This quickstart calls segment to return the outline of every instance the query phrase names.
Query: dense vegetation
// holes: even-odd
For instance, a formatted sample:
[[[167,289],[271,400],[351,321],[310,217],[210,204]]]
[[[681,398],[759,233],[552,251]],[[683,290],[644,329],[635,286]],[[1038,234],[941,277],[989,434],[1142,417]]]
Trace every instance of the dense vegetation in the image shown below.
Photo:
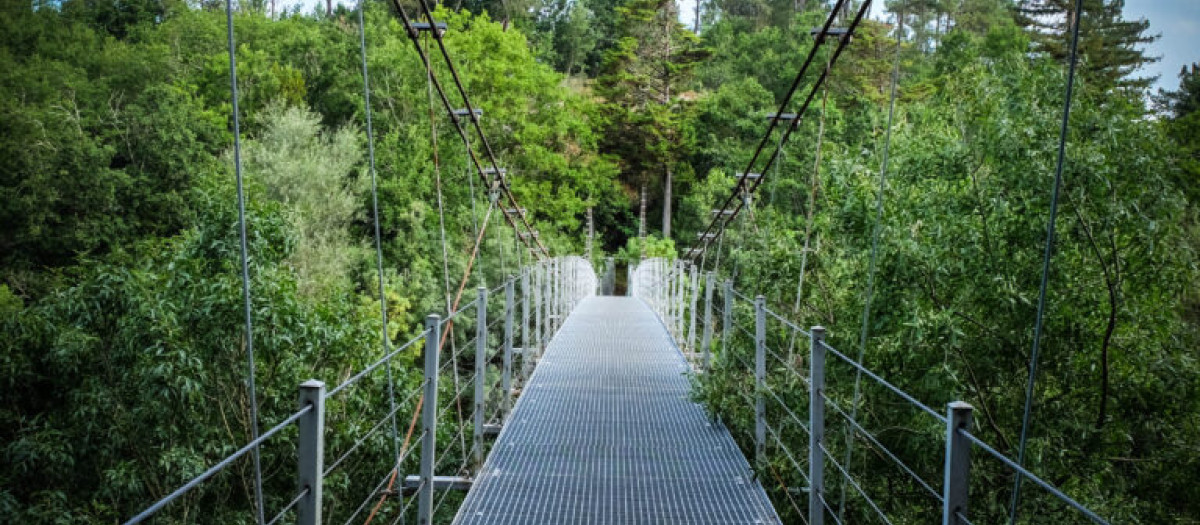
[[[0,374],[6,393],[0,406],[0,514],[15,523],[111,523],[145,506],[245,442],[249,433],[224,12],[218,2],[65,0],[6,8],[0,27]],[[895,22],[865,21],[755,200],[703,262],[804,325],[825,324],[836,347],[857,354],[864,304],[868,315],[864,362],[933,407],[958,398],[974,404],[979,435],[1014,456],[1021,416],[1065,77],[1066,0],[898,0],[887,3],[905,28],[897,56]],[[831,2],[807,0],[714,0],[699,3],[697,27],[679,25],[675,3],[666,0],[470,1],[443,6],[447,40],[515,190],[553,253],[582,252],[585,209],[595,210],[598,256],[675,256],[675,244],[689,247],[763,135],[765,113],[775,111]],[[1117,523],[1200,522],[1200,273],[1196,261],[1200,242],[1200,67],[1183,68],[1179,90],[1150,95],[1134,70],[1147,59],[1137,46],[1151,37],[1146,24],[1122,19],[1120,0],[1086,0],[1082,64],[1073,111],[1028,465]],[[296,383],[311,376],[336,381],[381,355],[356,13],[339,6],[313,15],[250,1],[235,15],[262,420],[274,422],[293,409]],[[471,183],[463,146],[427,89],[426,73],[387,2],[369,2],[366,14],[385,276],[393,341],[408,340],[425,313],[445,309],[446,288],[462,274],[487,194]],[[931,481],[938,479],[940,428],[867,385],[860,419]],[[241,464],[171,511],[182,522],[251,523],[250,463]],[[857,452],[851,469],[897,522],[928,523],[930,503],[877,453]],[[698,383],[698,394],[742,439],[746,436],[745,375],[731,366]],[[331,447],[346,446],[379,409],[380,378],[331,409]],[[526,257],[505,225],[493,220],[477,280],[494,284]],[[996,465],[983,463],[972,508],[989,523],[1005,512],[1012,479]],[[330,479],[330,494],[366,494],[388,462],[383,438],[379,454]],[[263,450],[270,507],[283,505],[293,485],[291,450]],[[900,74],[881,222],[875,216],[895,57]],[[804,485],[782,460],[762,477],[785,518],[793,520],[785,488]],[[1030,489],[1022,513],[1031,523],[1075,518]],[[833,369],[831,394],[848,407],[854,375]],[[449,242],[444,269],[437,201],[439,176]],[[880,236],[873,296],[865,303],[875,228]],[[849,522],[868,522],[868,510],[851,497]],[[800,385],[777,385],[801,405]],[[419,372],[402,369],[401,383],[414,385]],[[639,214],[652,237],[637,240]]]

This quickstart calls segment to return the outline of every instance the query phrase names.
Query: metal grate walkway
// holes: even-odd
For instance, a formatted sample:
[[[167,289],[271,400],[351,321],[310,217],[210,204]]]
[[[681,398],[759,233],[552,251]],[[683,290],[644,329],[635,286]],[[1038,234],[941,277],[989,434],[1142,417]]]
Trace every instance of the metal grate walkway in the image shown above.
[[[455,524],[779,524],[779,519],[762,488],[753,480],[750,467],[725,428],[712,424],[702,408],[689,400],[688,365],[653,312],[638,299],[625,297],[592,297],[580,304],[551,342],[457,516]]]

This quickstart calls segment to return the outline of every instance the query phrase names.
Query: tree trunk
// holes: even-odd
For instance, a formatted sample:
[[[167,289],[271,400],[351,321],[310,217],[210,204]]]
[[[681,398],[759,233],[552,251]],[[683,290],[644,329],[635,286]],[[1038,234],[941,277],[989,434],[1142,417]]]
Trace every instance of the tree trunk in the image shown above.
[[[665,175],[662,230],[664,239],[671,239],[672,177],[669,161],[664,163]],[[665,22],[664,26],[666,61],[669,62],[672,56],[671,33],[672,26],[675,22],[675,17],[672,13]],[[671,68],[664,68],[664,87],[662,104],[669,109],[671,97],[671,79],[668,72]]]
[[[671,233],[672,197],[672,174],[669,164],[665,168],[664,200],[663,207],[663,219],[662,223],[663,239],[671,239]]]
[[[327,12],[326,11],[327,17],[331,17],[332,15],[332,0],[326,0]]]
[[[639,234],[638,232],[639,239],[644,239],[646,235],[646,191],[645,184],[642,184],[640,192],[641,195],[640,200],[639,223]]]

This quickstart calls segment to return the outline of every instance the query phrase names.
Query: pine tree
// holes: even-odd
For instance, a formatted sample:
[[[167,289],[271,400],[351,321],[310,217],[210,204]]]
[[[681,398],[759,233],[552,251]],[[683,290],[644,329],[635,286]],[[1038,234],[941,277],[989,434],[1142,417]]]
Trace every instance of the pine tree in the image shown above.
[[[1176,183],[1194,205],[1200,204],[1200,112],[1196,111],[1200,108],[1200,63],[1194,63],[1189,66],[1184,66],[1179,74],[1180,82],[1179,89],[1172,91],[1160,90],[1155,102],[1158,109],[1167,115],[1164,125],[1167,133],[1174,141],[1178,168]]]
[[[658,174],[662,174],[663,238],[669,238],[671,229],[673,172],[674,166],[682,156],[680,149],[684,120],[680,114],[679,88],[690,78],[692,69],[702,57],[698,39],[679,23],[676,3],[672,0],[635,0],[616,9],[622,34],[615,45],[606,55],[596,89],[606,102],[607,151],[619,154],[625,164],[626,184],[645,186]]]
[[[1194,63],[1189,66],[1183,66],[1179,74],[1180,86],[1178,90],[1171,91],[1161,90],[1156,98],[1156,104],[1160,110],[1169,114],[1172,120],[1182,119],[1200,109],[1200,63]]]
[[[1080,65],[1083,78],[1102,88],[1130,88],[1145,90],[1155,81],[1154,77],[1133,77],[1137,70],[1147,63],[1156,62],[1159,58],[1146,55],[1143,46],[1156,41],[1159,35],[1148,33],[1150,23],[1144,19],[1132,21],[1123,19],[1124,0],[1078,0],[1084,2],[1079,51],[1081,59]],[[1020,0],[1016,9],[1018,23],[1030,32],[1036,50],[1064,62],[1068,60],[1070,28],[1073,27],[1074,0]]]

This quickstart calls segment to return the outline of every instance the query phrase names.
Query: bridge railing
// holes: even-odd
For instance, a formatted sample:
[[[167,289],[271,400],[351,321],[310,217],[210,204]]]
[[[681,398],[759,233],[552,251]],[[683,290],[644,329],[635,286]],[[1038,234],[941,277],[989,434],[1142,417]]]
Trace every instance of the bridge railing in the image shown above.
[[[328,500],[326,480],[343,472],[359,455],[383,453],[389,466],[380,478],[371,480],[367,496],[354,507],[345,506],[348,517],[338,516],[337,522],[412,519],[428,525],[437,516],[452,516],[451,508],[439,513],[451,492],[468,488],[484,462],[489,438],[500,433],[517,397],[549,342],[574,307],[597,290],[597,278],[588,260],[574,256],[547,259],[524,268],[492,289],[479,287],[473,300],[444,315],[427,315],[422,329],[399,346],[388,347],[384,355],[327,390],[325,382],[310,379],[299,385],[297,409],[252,440],[126,521],[127,525],[148,521],[269,442],[294,449],[296,461],[296,491],[271,498],[283,504],[264,512],[266,525],[290,520],[303,525],[314,525],[330,521],[323,511]],[[378,389],[383,401],[353,401],[345,394],[355,389]],[[380,418],[362,422],[347,416],[369,411],[377,406],[386,406]],[[410,369],[419,351],[423,365],[420,373]],[[332,444],[330,438],[354,436]],[[449,439],[446,446],[438,447],[438,439]],[[443,492],[435,503],[433,495]]]
[[[902,517],[891,514],[851,473],[852,446],[838,448],[827,424],[839,424],[853,440],[865,442],[880,460],[894,468],[921,497],[914,505],[948,525],[972,524],[969,509],[973,453],[983,452],[1011,474],[1028,479],[1070,513],[1060,517],[1105,524],[1106,520],[972,433],[972,405],[959,401],[948,402],[943,411],[936,410],[827,342],[824,326],[804,327],[768,306],[763,296],[749,297],[736,290],[731,281],[718,282],[712,271],[701,275],[695,265],[662,259],[647,259],[630,272],[631,293],[645,301],[659,316],[697,372],[698,396],[732,427],[752,429],[740,441],[753,455],[752,461],[761,479],[777,481],[796,515],[809,524],[842,523],[846,515],[846,493],[863,506],[862,513],[887,524]],[[864,427],[858,415],[861,402],[859,378],[889,398],[885,410],[912,410],[913,427],[934,430],[926,439],[937,442],[941,457],[906,457],[885,446],[884,441]],[[854,396],[833,395],[827,376],[834,369],[853,379]],[[710,389],[712,384],[748,384],[754,385],[749,393],[739,390],[735,400]],[[787,479],[799,479],[801,489],[788,488]],[[768,450],[778,451],[776,458],[769,457]]]

